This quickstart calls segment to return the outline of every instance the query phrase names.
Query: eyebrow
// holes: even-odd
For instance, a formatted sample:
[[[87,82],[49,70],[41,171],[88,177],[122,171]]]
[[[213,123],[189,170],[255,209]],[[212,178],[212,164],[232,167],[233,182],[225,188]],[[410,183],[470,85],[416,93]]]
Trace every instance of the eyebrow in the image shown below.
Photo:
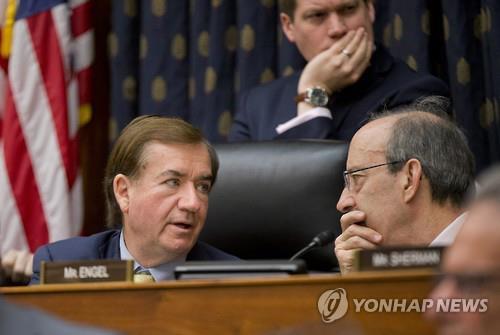
[[[170,169],[165,171],[164,171],[159,174],[159,176],[166,176],[170,175],[178,177],[182,177],[186,175],[185,173],[182,173],[176,170],[172,170]]]
[[[186,177],[186,173],[183,173],[179,171],[170,169],[165,171],[164,171],[159,174],[158,177],[162,177],[171,176],[182,178],[182,177]],[[210,172],[210,174],[204,174],[197,177],[196,180],[200,180],[205,181],[205,180],[209,181],[213,181],[213,176]]]
[[[358,165],[360,164],[353,166],[349,169],[348,170],[346,166],[346,170],[344,171],[349,172],[355,171],[359,169],[364,165]]]
[[[310,14],[310,12],[321,11],[330,11],[332,10],[337,11],[351,5],[355,5],[360,3],[363,0],[343,0],[342,2],[334,5],[316,4],[311,4],[311,7],[304,11],[304,14]]]
[[[203,181],[208,181],[212,182],[213,181],[213,177],[212,174],[207,174],[209,175],[202,175],[195,179]]]

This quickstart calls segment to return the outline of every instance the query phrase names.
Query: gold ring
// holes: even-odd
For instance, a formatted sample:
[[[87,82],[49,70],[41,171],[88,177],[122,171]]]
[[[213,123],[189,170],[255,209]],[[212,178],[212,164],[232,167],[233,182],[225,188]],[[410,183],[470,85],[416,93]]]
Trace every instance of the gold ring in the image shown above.
[[[348,57],[349,58],[350,58],[352,54],[348,51],[346,49],[342,49],[341,53]]]

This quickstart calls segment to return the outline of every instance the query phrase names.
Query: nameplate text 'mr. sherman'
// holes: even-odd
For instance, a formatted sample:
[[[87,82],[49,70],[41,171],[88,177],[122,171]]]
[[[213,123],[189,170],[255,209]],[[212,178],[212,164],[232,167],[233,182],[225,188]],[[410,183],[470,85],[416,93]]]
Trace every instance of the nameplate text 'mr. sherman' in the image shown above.
[[[438,268],[440,264],[443,248],[441,247],[385,247],[371,250],[361,250],[356,253],[355,258],[354,267],[356,271],[369,271],[394,270],[424,268]]]

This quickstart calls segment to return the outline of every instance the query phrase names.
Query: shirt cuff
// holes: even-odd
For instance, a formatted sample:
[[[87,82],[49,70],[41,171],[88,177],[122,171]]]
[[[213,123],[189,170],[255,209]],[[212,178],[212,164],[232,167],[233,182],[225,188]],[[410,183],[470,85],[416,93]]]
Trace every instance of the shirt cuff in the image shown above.
[[[332,119],[332,115],[329,109],[322,107],[316,107],[284,123],[278,125],[275,129],[278,134],[281,134],[289,130],[313,119],[319,117],[324,117]]]

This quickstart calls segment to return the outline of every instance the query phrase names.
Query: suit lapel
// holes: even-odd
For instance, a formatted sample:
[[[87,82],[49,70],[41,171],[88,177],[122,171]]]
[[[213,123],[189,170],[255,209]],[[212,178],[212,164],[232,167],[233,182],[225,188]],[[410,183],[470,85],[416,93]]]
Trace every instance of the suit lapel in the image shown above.
[[[281,100],[279,106],[282,106],[278,110],[286,111],[286,114],[277,116],[280,118],[277,123],[282,123],[287,121],[297,116],[297,106],[294,99],[297,94],[298,83],[301,73],[292,74],[290,80],[286,84],[283,94],[281,94]]]
[[[111,235],[109,239],[105,239],[99,247],[99,255],[98,255],[100,259],[117,259],[117,260],[121,259],[120,254],[120,230],[115,230]]]

